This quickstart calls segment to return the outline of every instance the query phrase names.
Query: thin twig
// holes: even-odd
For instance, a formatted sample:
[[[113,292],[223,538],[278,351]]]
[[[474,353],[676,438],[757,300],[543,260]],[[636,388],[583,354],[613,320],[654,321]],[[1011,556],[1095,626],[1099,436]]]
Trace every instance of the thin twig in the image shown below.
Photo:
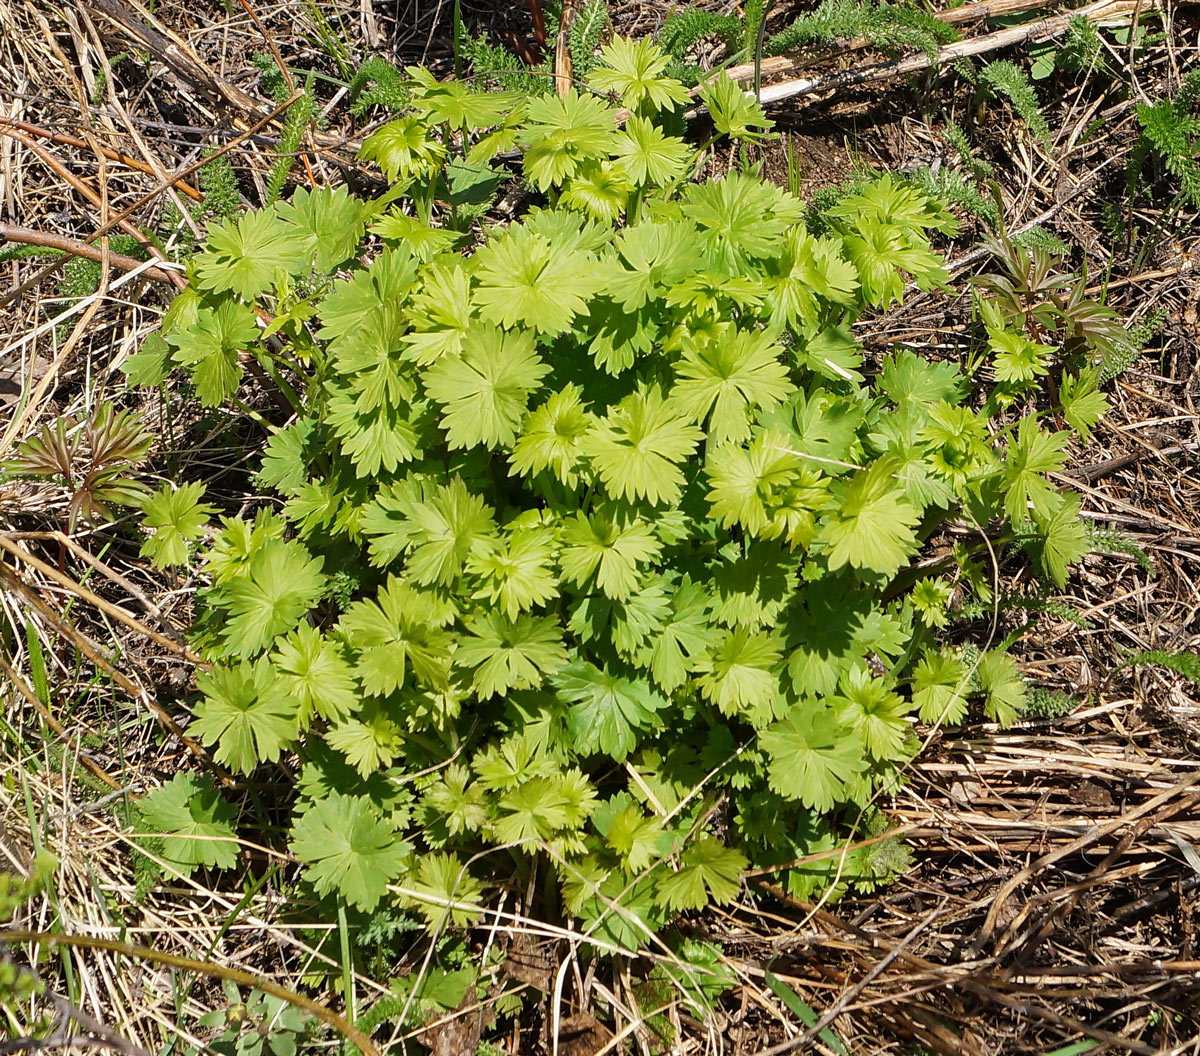
[[[49,232],[41,231],[0,221],[0,243],[9,242],[39,246],[101,263],[106,257],[113,266],[126,271],[136,270],[143,265],[143,261],[99,248],[75,239]],[[142,273],[155,280],[175,284],[174,273],[165,271],[155,266],[143,268]]]

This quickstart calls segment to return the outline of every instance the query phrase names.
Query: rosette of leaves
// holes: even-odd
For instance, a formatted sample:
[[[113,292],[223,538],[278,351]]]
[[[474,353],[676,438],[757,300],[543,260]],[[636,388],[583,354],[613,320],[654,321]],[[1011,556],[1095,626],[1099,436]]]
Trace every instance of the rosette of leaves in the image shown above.
[[[1057,580],[1080,550],[1074,506],[1047,483],[1067,435],[1033,415],[1009,430],[967,408],[959,370],[900,351],[868,383],[851,325],[863,310],[894,304],[910,281],[929,288],[944,278],[930,233],[954,228],[946,210],[918,188],[882,177],[841,201],[820,238],[805,229],[803,203],[749,170],[694,183],[695,150],[663,127],[686,98],[653,45],[619,42],[603,50],[594,82],[607,93],[496,102],[465,87],[413,76],[411,107],[364,147],[398,183],[382,203],[359,203],[344,190],[307,193],[214,230],[167,329],[164,356],[192,376],[205,403],[234,397],[246,356],[288,376],[297,416],[267,443],[258,478],[280,510],[220,520],[200,550],[208,583],[200,638],[211,661],[190,729],[241,774],[286,757],[297,776],[290,844],[310,885],[368,911],[383,902],[416,907],[433,927],[462,926],[483,913],[489,885],[529,876],[537,857],[559,877],[566,909],[606,942],[636,949],[678,912],[735,897],[746,863],[778,863],[786,882],[811,883],[785,864],[832,840],[837,819],[892,785],[916,748],[912,722],[961,719],[972,691],[986,709],[1013,702],[1021,684],[990,692],[931,637],[945,619],[946,583],[902,584],[928,533],[967,507],[1041,541],[1043,573]],[[426,204],[435,220],[448,212],[443,174],[456,164],[480,165],[519,147],[524,178],[545,200],[464,254],[452,233],[412,218]],[[716,86],[703,90],[729,134],[760,136],[770,123],[752,100]],[[254,322],[262,312],[287,339],[281,353]],[[366,224],[383,246],[363,249]]]
[[[72,532],[81,520],[100,522],[113,520],[118,507],[139,505],[149,493],[144,484],[134,478],[136,467],[144,461],[153,443],[153,436],[133,412],[116,410],[110,401],[96,406],[90,415],[81,421],[72,416],[61,417],[43,425],[39,432],[18,445],[13,457],[0,464],[0,469],[17,477],[53,481],[65,490],[68,527]]]

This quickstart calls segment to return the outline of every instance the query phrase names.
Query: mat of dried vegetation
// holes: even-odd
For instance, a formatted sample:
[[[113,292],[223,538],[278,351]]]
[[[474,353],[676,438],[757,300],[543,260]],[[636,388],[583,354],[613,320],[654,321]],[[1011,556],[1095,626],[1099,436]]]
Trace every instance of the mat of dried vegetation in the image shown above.
[[[1021,59],[1040,23],[983,21],[998,5],[974,4],[950,13],[965,37],[932,68],[928,54],[886,55],[857,40],[795,63],[765,61],[763,94],[782,137],[757,149],[766,174],[809,195],[870,165],[880,169],[965,168],[943,131],[949,121],[974,128],[976,162],[989,164],[1009,231],[1041,228],[1060,239],[1127,325],[1149,324],[1144,354],[1108,386],[1112,409],[1060,478],[1081,495],[1083,515],[1134,545],[1089,557],[1054,603],[1000,606],[974,620],[978,645],[1014,636],[1012,652],[1035,687],[1035,711],[1006,731],[986,724],[927,731],[928,744],[886,811],[913,848],[909,868],[876,893],[806,904],[752,874],[735,906],[695,916],[694,935],[721,943],[737,984],[706,1023],[666,1001],[675,1051],[775,1055],[787,1052],[1076,1053],[1200,1052],[1200,704],[1195,683],[1169,667],[1125,662],[1140,652],[1195,653],[1200,645],[1200,345],[1196,218],[1186,205],[1127,190],[1126,162],[1139,137],[1138,104],[1169,97],[1196,60],[1199,24],[1190,6],[1137,2],[1091,6],[1114,29],[1093,74],[1049,79],[1040,96],[1049,136],[1041,143],[999,98],[984,113],[957,60],[976,51]],[[174,250],[201,234],[190,209],[205,152],[228,151],[247,203],[261,201],[279,141],[279,107],[260,91],[257,52],[316,75],[322,120],[302,142],[293,181],[375,187],[377,178],[354,156],[371,119],[352,120],[345,104],[345,68],[370,55],[452,69],[452,16],[526,51],[538,50],[526,8],[477,0],[407,4],[346,0],[273,3],[0,0],[0,245],[68,250],[52,262],[9,253],[0,264],[0,459],[44,423],[87,412],[123,391],[121,370],[183,282]],[[0,485],[0,870],[26,874],[43,846],[62,863],[52,888],[27,906],[13,926],[67,936],[47,958],[9,932],[4,962],[36,966],[46,990],[0,1020],[0,1052],[91,1049],[138,1053],[198,1050],[215,1033],[187,1025],[230,1003],[221,981],[302,991],[325,958],[318,929],[293,924],[274,881],[289,866],[268,851],[237,890],[184,881],[142,890],[122,807],[205,754],[183,729],[197,659],[184,639],[196,583],[155,572],[122,534],[69,523],[69,493],[34,481]],[[628,965],[572,971],[486,1052],[588,1054],[663,1048],[629,1001]],[[182,458],[208,467],[209,494],[236,510],[257,441],[250,425],[199,416],[170,391],[138,406],[161,440],[148,468],[169,479]],[[981,221],[970,219],[947,250],[955,293],[927,292],[859,327],[866,348],[952,356],[970,325],[968,276],[985,266]],[[555,939],[519,911],[490,941],[510,946],[509,969],[539,987],[576,955],[571,935]],[[475,1052],[487,1016],[467,1002],[408,1035],[438,1054]],[[654,34],[670,6],[630,0],[609,11],[621,32]],[[354,981],[360,1006],[385,993],[388,978],[363,970]],[[1026,594],[1018,569],[993,568],[998,597]],[[1033,2],[1005,5],[1053,21],[1062,9]],[[43,1037],[1,1036],[46,1015]],[[704,66],[721,61],[724,47],[709,41],[695,57]],[[316,1003],[346,1013],[338,993],[312,992]],[[778,3],[770,25],[795,11]]]

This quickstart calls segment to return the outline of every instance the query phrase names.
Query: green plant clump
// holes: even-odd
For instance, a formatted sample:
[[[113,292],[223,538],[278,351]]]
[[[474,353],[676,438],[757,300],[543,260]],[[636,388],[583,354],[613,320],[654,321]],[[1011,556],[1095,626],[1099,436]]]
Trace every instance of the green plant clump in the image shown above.
[[[1154,155],[1174,180],[1181,199],[1193,208],[1200,208],[1200,163],[1196,160],[1200,151],[1200,117],[1195,112],[1197,101],[1200,97],[1200,70],[1192,70],[1185,76],[1175,99],[1162,99],[1152,104],[1142,103],[1138,105],[1137,116],[1142,132],[1128,163],[1127,176],[1132,190],[1136,190],[1140,176],[1148,158]]]
[[[802,46],[825,45],[857,39],[865,40],[889,54],[898,54],[908,51],[921,51],[932,54],[939,46],[961,39],[954,27],[915,7],[879,2],[858,3],[853,0],[823,0],[814,10],[801,14],[788,27],[768,40],[764,52],[773,56]]]
[[[905,860],[872,844],[871,858],[825,859],[816,873],[785,864],[836,845],[836,832],[897,781],[918,748],[913,721],[960,721],[972,703],[1003,722],[1018,714],[1025,690],[1013,659],[993,650],[967,661],[937,643],[955,578],[987,584],[975,557],[1010,542],[1033,551],[1041,577],[1058,584],[1087,547],[1076,500],[1050,485],[1069,437],[1046,411],[1015,420],[996,401],[973,411],[960,369],[899,351],[868,380],[852,323],[944,278],[930,235],[956,227],[943,206],[918,188],[883,175],[829,209],[822,237],[805,229],[803,203],[750,170],[696,183],[697,150],[661,127],[688,99],[656,45],[619,39],[602,50],[589,93],[516,99],[410,71],[411,106],[363,145],[395,187],[376,202],[321,188],[212,228],[149,359],[188,376],[202,405],[240,407],[244,359],[253,358],[295,406],[291,422],[273,429],[259,471],[263,499],[254,515],[223,517],[206,532],[201,489],[164,489],[146,502],[155,561],[196,563],[206,588],[196,635],[210,661],[188,730],[234,772],[288,785],[274,801],[293,804],[285,835],[310,890],[367,911],[406,906],[436,928],[467,925],[486,913],[490,889],[537,880],[586,933],[623,949],[643,946],[679,912],[735,898],[745,866],[780,865],[779,883],[806,895],[834,877],[871,888]],[[163,854],[182,867],[225,865],[235,852],[235,817],[211,782],[175,782],[142,808],[143,823],[168,835]],[[492,159],[521,149],[521,175],[545,203],[504,227],[480,229],[459,210],[464,197],[514,178]],[[1047,352],[996,314],[991,321],[1009,395],[1037,393]],[[760,138],[771,124],[757,104],[723,78],[700,90],[720,135]],[[945,576],[915,572],[923,541],[949,519],[1008,528],[961,550]]]

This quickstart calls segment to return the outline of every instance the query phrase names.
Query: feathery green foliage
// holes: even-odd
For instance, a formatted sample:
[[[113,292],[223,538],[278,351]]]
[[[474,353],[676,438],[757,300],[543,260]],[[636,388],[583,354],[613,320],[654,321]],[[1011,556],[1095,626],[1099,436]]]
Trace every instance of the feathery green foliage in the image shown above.
[[[1159,307],[1150,312],[1143,318],[1137,321],[1125,331],[1122,339],[1112,353],[1103,360],[1100,367],[1099,382],[1104,384],[1128,370],[1143,355],[1147,345],[1160,331],[1167,315],[1166,308]]]
[[[464,33],[460,41],[462,58],[466,60],[475,78],[483,82],[492,81],[504,90],[534,95],[548,93],[553,89],[552,58],[546,59],[537,67],[532,68],[505,47],[489,44],[486,34],[473,37]]]
[[[1009,60],[998,60],[987,64],[979,72],[979,81],[994,93],[1002,95],[1008,99],[1016,113],[1047,150],[1051,147],[1051,136],[1048,124],[1039,111],[1037,95],[1026,73]]]
[[[102,272],[101,262],[78,256],[72,256],[63,266],[57,286],[58,296],[71,300],[80,300],[95,294],[99,288]],[[114,252],[140,260],[146,259],[147,253],[141,241],[128,234],[114,234],[109,236],[109,248]],[[71,327],[71,322],[63,322],[58,329],[59,341],[64,340]],[[35,251],[34,255],[41,256],[37,251],[39,247],[26,247]]]
[[[859,3],[854,0],[823,0],[814,10],[802,14],[785,29],[768,39],[763,54],[775,55],[809,45],[827,45],[861,38],[890,55],[916,51],[932,53],[941,45],[960,39],[954,27],[914,7],[890,4],[882,1]]]
[[[1041,250],[1052,255],[1065,256],[1071,251],[1068,245],[1050,231],[1039,224],[1011,236],[1014,244],[1030,250]]]
[[[391,63],[380,57],[374,56],[362,62],[351,82],[348,94],[351,114],[362,117],[375,105],[390,113],[400,113],[411,103],[411,94],[404,73]]]
[[[996,598],[985,601],[978,598],[972,599],[959,607],[954,616],[961,620],[991,620],[996,616],[1016,612],[1024,612],[1030,615],[1044,616],[1070,623],[1082,629],[1092,627],[1093,623],[1085,617],[1075,608],[1043,589],[1037,593],[1027,594],[1005,593]]]
[[[904,173],[904,178],[929,194],[961,209],[968,214],[979,218],[993,228],[998,227],[1000,220],[999,210],[994,199],[980,191],[978,182],[973,176],[956,169],[942,168],[935,171],[928,166],[921,166]]]
[[[742,26],[736,16],[703,10],[696,7],[684,7],[671,12],[664,21],[658,37],[658,44],[669,55],[681,63],[700,41],[710,37],[718,37],[732,48],[742,35]]]
[[[311,76],[304,90],[288,110],[281,127],[279,142],[275,152],[275,157],[268,174],[265,191],[265,204],[271,204],[278,200],[297,160],[296,153],[310,124],[316,115],[316,105],[312,90]]]
[[[1041,719],[1054,719],[1061,718],[1071,713],[1079,704],[1078,700],[1064,693],[1047,690],[1041,687],[1030,687],[1025,707],[1026,716]]]
[[[688,85],[696,85],[701,73],[701,69],[688,59],[700,41],[713,37],[721,39],[729,49],[736,49],[742,37],[743,24],[735,15],[703,10],[696,7],[682,7],[671,12],[664,20],[658,36],[658,44],[672,59],[666,73]]]
[[[1152,665],[1166,668],[1183,676],[1196,685],[1200,685],[1200,654],[1182,650],[1146,650],[1127,655],[1121,663],[1122,668],[1140,665]]]
[[[220,221],[229,221],[241,211],[241,196],[236,174],[227,154],[222,154],[205,163],[198,172],[199,185],[203,198],[204,212]]]
[[[1080,15],[1075,15],[1069,19],[1066,33],[1058,47],[1057,64],[1074,71],[1091,71],[1097,67],[1103,48],[1103,42],[1096,24],[1089,19]]]
[[[214,228],[167,320],[164,348],[206,405],[236,399],[244,355],[290,373],[295,418],[269,439],[257,479],[279,502],[201,526],[200,491],[162,492],[145,503],[152,558],[197,561],[204,588],[194,640],[210,660],[188,730],[236,773],[295,784],[279,791],[293,812],[286,839],[315,898],[336,897],[375,919],[408,910],[435,930],[464,928],[486,912],[496,886],[549,876],[582,930],[621,949],[643,948],[681,912],[736,897],[746,864],[778,866],[779,883],[804,897],[834,877],[786,864],[836,842],[838,826],[895,783],[918,747],[914,718],[961,722],[973,704],[995,722],[1013,721],[1026,695],[1015,661],[994,649],[969,666],[937,644],[950,584],[908,577],[925,533],[962,514],[1008,522],[1012,544],[1033,545],[1037,578],[1061,583],[1080,546],[1075,500],[1049,485],[1069,436],[1044,412],[1015,421],[969,407],[960,369],[897,350],[868,383],[852,325],[864,311],[893,306],[912,282],[928,290],[945,279],[932,239],[957,227],[941,201],[891,174],[864,180],[825,210],[821,235],[805,226],[803,203],[750,170],[694,183],[698,152],[666,130],[687,97],[660,48],[618,38],[600,50],[590,93],[508,98],[408,70],[412,105],[363,144],[396,188],[378,203],[323,189]],[[523,148],[522,175],[549,203],[497,229],[472,228],[469,240],[430,222],[454,217],[442,193],[466,166],[490,174],[488,200],[511,175],[486,168],[497,150]],[[195,860],[194,828],[226,839],[225,816],[186,788],[149,804],[158,837],[174,836]],[[722,135],[755,141],[770,123],[755,103],[723,79],[702,91]],[[867,891],[904,863],[894,846],[859,858],[843,879]],[[622,127],[613,120],[618,102],[634,112]],[[263,340],[260,310],[280,341]]]
[[[1200,115],[1195,114],[1196,102],[1200,95],[1200,70],[1193,70],[1184,76],[1180,89],[1173,100],[1163,99],[1153,104],[1138,104],[1137,117],[1142,131],[1138,142],[1130,157],[1127,173],[1131,189],[1135,189],[1148,158],[1154,156],[1173,179],[1181,196],[1193,208],[1200,208],[1200,163],[1196,160],[1200,151]]]
[[[609,18],[606,0],[588,0],[577,13],[568,30],[568,51],[571,59],[573,75],[578,79],[586,79],[596,64],[596,52],[609,25]]]
[[[259,89],[277,104],[282,104],[290,94],[287,82],[273,55],[268,52],[256,52],[250,57],[250,62],[259,72]]]
[[[1152,560],[1145,550],[1126,534],[1114,529],[1103,529],[1093,526],[1088,530],[1092,551],[1096,553],[1111,554],[1121,554],[1133,558],[1142,569],[1152,576],[1156,575],[1157,571]]]

